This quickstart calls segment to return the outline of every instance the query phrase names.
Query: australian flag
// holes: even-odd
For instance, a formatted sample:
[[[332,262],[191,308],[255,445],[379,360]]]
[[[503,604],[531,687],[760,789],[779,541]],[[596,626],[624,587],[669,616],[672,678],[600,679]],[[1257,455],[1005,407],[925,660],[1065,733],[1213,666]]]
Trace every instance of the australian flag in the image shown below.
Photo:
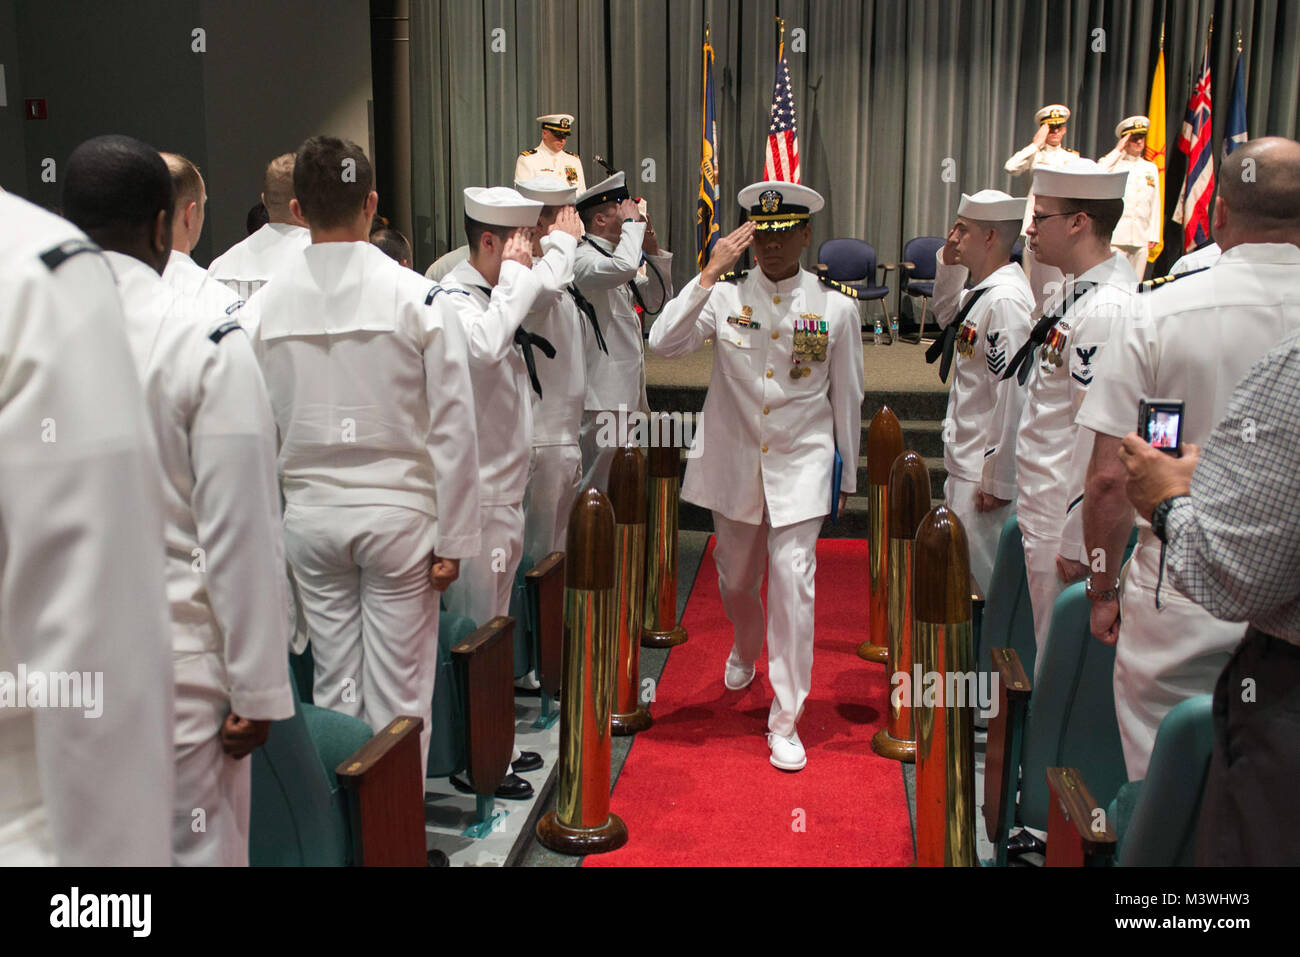
[[[796,121],[796,112],[790,75],[782,44],[779,49],[770,118],[768,145],[765,162],[764,179],[800,183],[800,173]]]

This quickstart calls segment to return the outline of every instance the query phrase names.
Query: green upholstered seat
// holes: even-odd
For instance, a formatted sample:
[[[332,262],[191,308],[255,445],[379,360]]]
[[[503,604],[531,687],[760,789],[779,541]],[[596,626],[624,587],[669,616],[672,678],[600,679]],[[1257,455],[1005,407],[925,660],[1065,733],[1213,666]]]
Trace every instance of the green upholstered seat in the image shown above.
[[[977,668],[984,673],[992,668],[991,649],[995,647],[1009,647],[1016,651],[1027,674],[1033,675],[1036,652],[1034,623],[1026,576],[1022,539],[1017,519],[1013,514],[1005,523],[1002,530],[987,593],[976,648]]]
[[[1127,779],[1115,710],[1113,690],[1114,647],[1103,644],[1090,634],[1090,606],[1083,581],[1067,587],[1055,604],[1047,643],[1029,703],[1022,748],[1018,819],[1023,825],[1047,830],[1049,801],[1046,773],[1047,767],[1073,767],[1081,771],[1096,801],[1103,806],[1109,803]]]
[[[526,574],[534,565],[534,561],[525,555],[517,571],[511,594],[508,613],[515,621],[513,674],[516,679],[521,678],[536,668],[536,645],[535,636],[536,618],[533,599],[529,595],[526,580]]]
[[[477,625],[467,617],[444,611],[440,615],[437,666],[433,697],[427,776],[431,778],[448,776],[464,770],[467,761],[464,692],[461,679],[450,650],[475,630]]]
[[[1119,843],[1115,861],[1119,866],[1190,866],[1194,864],[1196,835],[1202,799],[1213,747],[1212,695],[1203,695],[1183,700],[1167,714],[1159,728],[1146,779],[1127,787],[1137,794],[1130,817],[1115,822]],[[1115,813],[1122,814],[1123,808],[1118,806]]]

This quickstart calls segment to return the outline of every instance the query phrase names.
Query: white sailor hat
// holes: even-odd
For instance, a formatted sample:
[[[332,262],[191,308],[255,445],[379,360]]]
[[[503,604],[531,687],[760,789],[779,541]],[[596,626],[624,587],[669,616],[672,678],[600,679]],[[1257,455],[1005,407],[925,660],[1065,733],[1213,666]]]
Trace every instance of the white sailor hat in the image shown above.
[[[536,118],[543,128],[559,135],[566,136],[570,135],[576,118],[569,114],[546,114]]]
[[[1105,171],[1096,163],[1090,160],[1079,158],[1062,168],[1037,167],[1033,172],[1032,190],[1035,196],[1092,200],[1123,199],[1129,174],[1127,170]]]
[[[510,227],[529,227],[536,226],[543,203],[536,200],[525,198],[513,189],[506,187],[469,187],[464,189],[465,213],[471,219],[487,225]]]
[[[515,184],[515,190],[525,198],[538,201],[549,206],[560,206],[573,205],[577,197],[577,189],[551,175],[540,175]]]
[[[1035,114],[1035,122],[1039,124],[1046,123],[1050,126],[1065,125],[1071,115],[1069,108],[1061,104],[1052,104],[1040,108]]]
[[[1115,137],[1121,137],[1127,134],[1145,136],[1149,133],[1150,123],[1149,117],[1142,115],[1135,115],[1122,120],[1115,128]]]
[[[806,224],[811,215],[824,207],[823,197],[813,189],[794,183],[782,181],[762,181],[743,188],[738,195],[738,203],[748,214],[748,219],[755,224],[756,230],[767,232],[788,230]]]
[[[616,202],[629,198],[630,195],[625,185],[625,172],[618,171],[595,185],[576,197],[575,204],[579,211],[608,202]]]
[[[1002,191],[993,189],[984,189],[972,194],[962,193],[957,214],[970,219],[989,222],[1000,221],[1022,220],[1027,199],[1014,197]]]

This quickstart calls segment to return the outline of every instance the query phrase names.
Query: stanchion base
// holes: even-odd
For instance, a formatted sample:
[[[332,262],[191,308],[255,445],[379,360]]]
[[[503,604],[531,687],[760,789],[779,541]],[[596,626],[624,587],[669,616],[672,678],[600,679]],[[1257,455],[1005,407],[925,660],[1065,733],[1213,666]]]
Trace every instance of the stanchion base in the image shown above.
[[[688,636],[684,628],[679,625],[667,631],[655,631],[643,629],[641,640],[641,647],[662,648],[669,648],[685,642]]]
[[[915,763],[916,745],[915,740],[899,740],[888,733],[887,729],[882,728],[872,738],[871,745],[874,752],[883,757],[908,763]]]
[[[620,736],[632,735],[645,730],[652,726],[653,720],[647,709],[641,708],[633,712],[626,714],[620,714],[616,713],[611,716],[611,730],[613,735]]]
[[[538,840],[549,849],[558,853],[574,855],[583,855],[613,851],[621,847],[628,841],[627,827],[618,815],[612,813],[603,825],[593,828],[571,828],[559,822],[556,812],[552,810],[540,819],[535,827]]]
[[[887,663],[888,659],[888,647],[875,645],[868,641],[864,641],[857,647],[857,655],[864,660],[879,663]]]

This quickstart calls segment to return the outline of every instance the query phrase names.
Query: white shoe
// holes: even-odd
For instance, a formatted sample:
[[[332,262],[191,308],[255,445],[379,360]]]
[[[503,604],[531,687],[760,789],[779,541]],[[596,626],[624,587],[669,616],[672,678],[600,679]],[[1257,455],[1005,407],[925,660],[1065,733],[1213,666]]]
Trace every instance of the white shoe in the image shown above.
[[[769,747],[771,751],[770,762],[776,768],[788,771],[797,771],[803,769],[806,764],[806,753],[796,731],[793,735],[786,737],[771,732],[767,735]]]
[[[755,676],[755,664],[751,662],[747,664],[737,656],[733,647],[733,650],[727,661],[724,673],[724,686],[730,690],[741,690],[747,687],[753,680]]]

